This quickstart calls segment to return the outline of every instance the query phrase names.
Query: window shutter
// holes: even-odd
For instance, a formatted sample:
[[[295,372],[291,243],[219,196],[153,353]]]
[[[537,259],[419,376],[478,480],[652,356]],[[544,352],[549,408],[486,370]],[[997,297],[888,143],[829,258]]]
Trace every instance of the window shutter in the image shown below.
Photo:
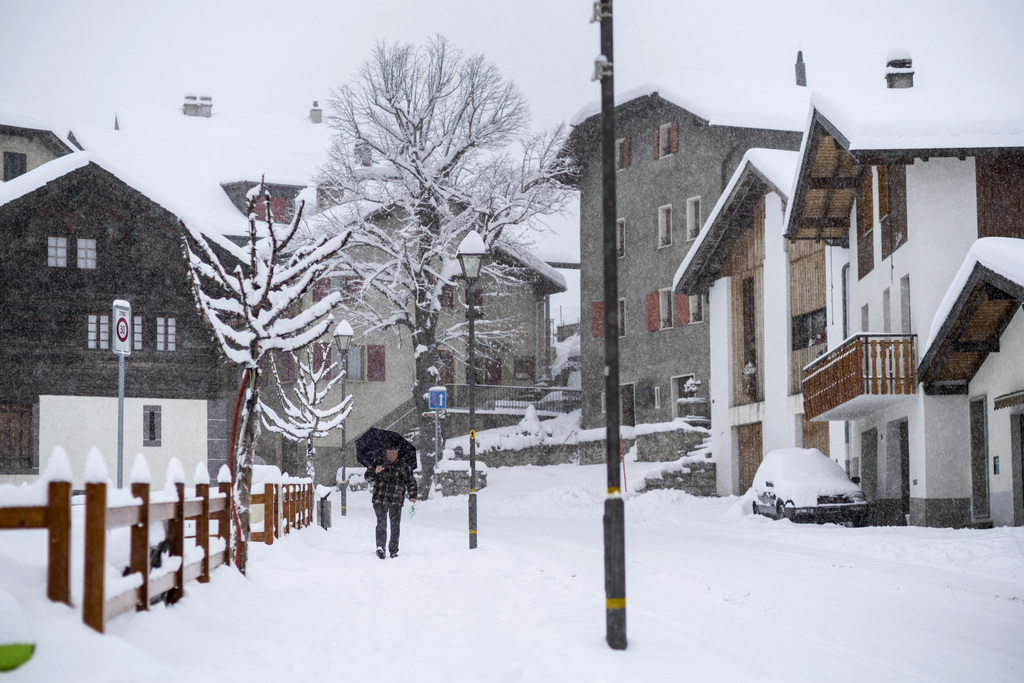
[[[325,360],[328,355],[327,350],[327,344],[322,342],[313,342],[313,372],[320,372],[324,366]]]
[[[323,278],[315,281],[312,291],[312,300],[314,304],[320,301],[330,294],[331,286],[330,278]]]
[[[660,327],[660,312],[659,293],[657,291],[647,294],[646,299],[647,325],[649,331],[657,331]]]
[[[678,122],[673,121],[670,126],[670,135],[669,139],[670,147],[670,151],[674,153],[678,152]]]
[[[653,159],[655,160],[659,159],[660,147],[659,133],[659,129],[660,128],[656,127],[653,132]]]
[[[675,294],[675,321],[676,325],[688,324],[690,322],[689,299],[688,295]]]
[[[592,314],[591,329],[593,338],[604,338],[605,334],[604,327],[604,303],[600,301],[591,302]]]
[[[295,360],[292,354],[288,352],[285,352],[280,355],[281,362],[280,375],[282,381],[287,382],[291,382],[295,380],[296,369],[295,364]]]
[[[366,347],[367,359],[367,381],[385,381],[385,347],[382,345],[369,345]]]
[[[443,285],[441,296],[441,308],[450,310],[454,308],[454,289],[452,285]]]
[[[501,385],[502,371],[502,364],[500,359],[487,359],[485,365],[486,371],[485,384],[495,386]]]
[[[628,167],[630,164],[630,138],[626,137],[624,140],[623,149],[623,167]]]

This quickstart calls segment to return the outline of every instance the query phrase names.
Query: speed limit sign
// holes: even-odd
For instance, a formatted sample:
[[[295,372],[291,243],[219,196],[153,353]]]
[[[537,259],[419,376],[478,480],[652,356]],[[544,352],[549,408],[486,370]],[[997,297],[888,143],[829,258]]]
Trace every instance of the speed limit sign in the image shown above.
[[[131,354],[132,341],[131,320],[131,306],[129,302],[122,300],[117,300],[113,302],[113,321],[114,337],[112,347],[113,353],[126,356]]]

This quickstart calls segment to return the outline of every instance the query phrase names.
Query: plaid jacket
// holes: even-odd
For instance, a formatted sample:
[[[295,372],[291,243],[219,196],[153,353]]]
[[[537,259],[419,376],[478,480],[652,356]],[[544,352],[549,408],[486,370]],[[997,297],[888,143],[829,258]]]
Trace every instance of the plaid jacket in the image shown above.
[[[375,466],[367,469],[365,475],[366,482],[374,482],[372,500],[372,505],[399,506],[404,505],[404,495],[407,488],[410,498],[418,498],[418,490],[414,475],[410,467],[399,460],[392,464],[385,463],[382,470],[379,474],[375,472]]]

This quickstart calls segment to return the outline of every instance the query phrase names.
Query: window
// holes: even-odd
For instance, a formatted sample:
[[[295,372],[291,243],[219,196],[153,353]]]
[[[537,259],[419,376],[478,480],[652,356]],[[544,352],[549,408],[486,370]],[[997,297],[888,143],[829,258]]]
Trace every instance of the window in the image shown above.
[[[618,319],[619,337],[625,336],[625,317],[624,313],[625,307],[624,300],[619,298],[618,303]]]
[[[359,380],[365,379],[364,364],[363,360],[365,355],[363,346],[354,345],[350,345],[348,360],[348,379]]]
[[[881,230],[881,258],[884,260],[907,241],[906,167],[902,165],[878,166],[879,196],[879,218]]]
[[[363,280],[358,277],[348,276],[350,277],[340,278],[335,288],[342,290],[343,297],[343,301],[351,303],[359,299],[363,290]]]
[[[910,275],[902,277],[900,282],[901,302],[901,332],[904,334],[911,334],[911,326]]]
[[[386,377],[385,354],[385,347],[382,345],[367,345],[366,350],[366,379],[369,381],[385,381]]]
[[[442,285],[441,298],[441,305],[444,310],[454,310],[454,287],[449,284]]]
[[[332,359],[331,346],[331,342],[313,342],[311,346],[312,352],[312,370],[314,374],[318,374],[324,371],[325,365],[330,363]]]
[[[533,381],[535,376],[535,359],[532,357],[516,357],[514,360],[514,379],[521,381]]]
[[[109,349],[109,340],[110,328],[108,315],[89,315],[87,323],[88,335],[88,349]]]
[[[683,325],[702,321],[702,299],[701,295],[675,295],[675,325]]]
[[[293,382],[296,378],[296,359],[292,352],[282,352],[278,355],[279,361],[278,366],[279,376],[282,382]]]
[[[873,175],[869,168],[863,175],[856,197],[856,220],[858,279],[861,279],[873,269],[874,262],[873,241],[873,199],[872,195]]]
[[[883,289],[882,304],[883,326],[883,333],[891,333],[891,297],[889,288]]]
[[[291,220],[290,200],[285,197],[270,196],[270,203],[271,219],[276,223],[287,222]],[[259,195],[253,208],[258,221],[265,221],[267,217],[266,208],[266,199],[264,195]]]
[[[5,403],[0,403],[0,471],[32,468],[32,438],[31,434],[32,416],[32,405]]]
[[[77,241],[77,267],[81,269],[95,269],[97,262],[96,239],[85,239],[79,238]]]
[[[687,200],[687,240],[695,239],[699,234],[702,225],[701,206],[701,202],[700,197],[694,197]]]
[[[658,301],[660,329],[668,329],[673,327],[672,304],[672,293],[671,289],[663,289],[658,292]]]
[[[616,169],[621,170],[627,168],[630,164],[630,141],[628,137],[616,140]]]
[[[671,245],[672,241],[672,205],[659,206],[658,221],[658,242],[659,248]]]
[[[661,409],[661,386],[654,386],[654,409]]]
[[[827,343],[827,309],[823,308],[808,313],[792,317],[792,349],[797,350],[820,345]]]
[[[616,252],[618,257],[621,258],[624,256],[624,241],[625,219],[619,218],[616,223]]]
[[[161,407],[152,405],[143,405],[143,447],[161,447],[161,433],[162,429],[161,420]]]
[[[5,182],[13,179],[27,172],[27,157],[25,153],[9,152],[4,152],[3,157],[3,181]]]
[[[455,379],[454,360],[453,356],[450,352],[438,350],[437,355],[438,383],[441,385],[455,384]]]
[[[50,267],[67,267],[67,238],[63,237],[51,237],[48,237],[48,248],[47,265]]]
[[[330,278],[321,278],[315,282],[312,288],[312,303],[317,303],[328,296],[331,292],[332,288],[332,283]]]
[[[863,304],[861,311],[861,332],[865,333],[869,332],[869,304]]]
[[[156,317],[156,351],[176,351],[176,319],[172,318]]]
[[[133,336],[133,350],[137,351],[142,349],[142,335],[143,325],[141,316],[133,316],[132,332]]]
[[[689,323],[701,322],[703,320],[702,313],[702,299],[700,295],[692,295],[688,297],[689,311]]]
[[[664,123],[654,131],[653,154],[654,159],[672,154],[678,151],[678,122]]]
[[[691,374],[673,377],[671,381],[673,399],[675,406],[674,418],[693,416],[695,405],[700,401],[696,397],[700,384],[692,373]]]

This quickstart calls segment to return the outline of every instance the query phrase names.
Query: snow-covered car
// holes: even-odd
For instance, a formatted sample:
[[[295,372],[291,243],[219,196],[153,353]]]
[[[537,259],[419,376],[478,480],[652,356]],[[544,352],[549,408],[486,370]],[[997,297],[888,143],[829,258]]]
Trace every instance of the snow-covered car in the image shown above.
[[[786,518],[796,522],[811,521],[819,523],[834,522],[861,526],[867,523],[869,507],[859,486],[851,480],[839,465],[816,449],[789,448],[772,451],[765,456],[754,477],[753,486],[755,497],[752,503],[753,512],[778,519]]]

